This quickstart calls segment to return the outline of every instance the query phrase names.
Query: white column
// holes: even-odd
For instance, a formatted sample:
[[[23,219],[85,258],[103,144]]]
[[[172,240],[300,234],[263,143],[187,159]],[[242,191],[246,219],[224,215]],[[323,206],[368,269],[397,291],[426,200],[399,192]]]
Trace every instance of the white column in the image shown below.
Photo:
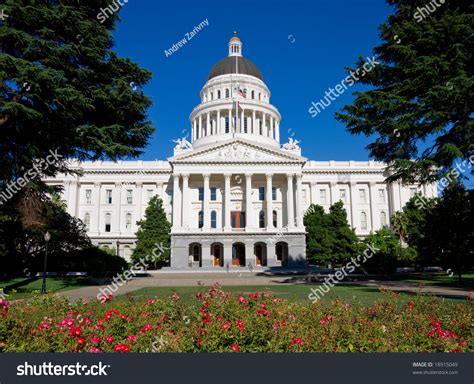
[[[207,137],[210,133],[210,113],[207,113],[206,116],[206,135]]]
[[[224,174],[225,180],[225,185],[224,190],[225,188],[224,194],[225,192],[224,205],[224,229],[229,230],[230,230],[231,226],[230,220],[231,218],[230,206],[231,202],[230,197],[230,184],[231,174]]]
[[[180,175],[178,174],[173,174],[173,208],[172,206],[173,212],[173,221],[172,225],[174,229],[177,229],[181,227],[180,216],[181,218],[180,212],[181,204],[180,181],[179,183]]]
[[[317,186],[316,182],[311,182],[310,187],[311,185],[311,204],[317,204],[317,190],[316,186]]]
[[[112,232],[116,232],[120,233],[122,232],[121,223],[121,214],[122,216],[121,210],[122,188],[122,183],[120,182],[116,182],[115,185],[115,193],[117,201],[115,203],[115,214],[116,228],[112,228]],[[113,224],[114,220],[112,220]]]
[[[198,127],[199,134],[199,138],[202,138],[203,137],[202,122],[202,115],[199,115],[199,129]]]
[[[217,125],[216,123],[217,129],[217,134],[221,134],[222,133],[221,130],[221,121],[220,110],[218,110],[217,113]]]
[[[303,228],[304,226],[303,222],[302,201],[302,175],[297,173],[296,178],[296,194],[297,192],[296,206],[297,214],[296,212],[297,226],[299,228]]]
[[[195,141],[197,137],[197,132],[196,128],[197,124],[196,123],[196,119],[194,119],[193,122],[193,141]]]
[[[273,209],[272,188],[272,174],[267,172],[266,177],[266,224],[267,230],[270,229],[274,228],[273,223]]]
[[[275,140],[278,142],[280,142],[280,123],[277,119],[276,124]]]
[[[141,220],[142,218],[142,189],[143,183],[141,182],[136,182],[137,198],[137,205],[138,219]]]
[[[274,136],[274,118],[271,114],[270,116],[270,136],[273,140]]]
[[[294,228],[295,224],[294,219],[294,212],[293,208],[294,206],[293,181],[293,174],[287,174],[287,206],[287,216],[288,222],[287,224],[288,228]]]
[[[331,205],[335,204],[339,199],[338,200],[337,189],[337,183],[335,182],[330,182],[330,197]]]
[[[356,192],[355,187],[356,189],[356,183],[354,182],[350,182],[350,188],[349,186],[350,191],[350,195],[351,213],[351,225],[354,229],[356,227],[355,218],[355,196],[354,196]]]
[[[183,174],[182,176],[183,180],[182,191],[182,227],[187,228],[189,228],[189,213],[191,209],[189,201],[189,174]]]
[[[210,195],[210,190],[209,186],[210,178],[210,174],[203,174],[204,182],[204,186],[203,207],[203,228],[205,229],[209,229],[210,227],[210,211],[209,207]]]
[[[252,174],[248,173],[249,174],[245,174],[246,178],[246,205],[245,212],[246,218],[245,216],[246,222],[246,229],[250,229],[254,227],[253,216],[252,192]]]
[[[99,182],[95,182],[94,185],[94,190],[93,194],[94,198],[93,211],[93,215],[91,219],[91,230],[93,228],[92,232],[99,233],[100,216],[101,212],[100,205],[101,183]],[[93,223],[94,226],[92,226]]]
[[[375,199],[376,197],[375,182],[370,182],[369,185],[369,190],[370,214],[371,224],[370,228],[374,231],[376,230],[375,221]]]
[[[251,132],[252,134],[256,134],[257,133],[256,128],[256,112],[254,109],[252,112],[252,121]]]

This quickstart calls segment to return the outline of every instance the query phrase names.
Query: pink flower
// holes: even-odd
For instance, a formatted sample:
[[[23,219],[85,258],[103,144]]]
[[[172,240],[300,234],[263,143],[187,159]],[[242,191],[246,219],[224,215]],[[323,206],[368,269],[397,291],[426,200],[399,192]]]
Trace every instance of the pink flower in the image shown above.
[[[239,299],[239,303],[242,304],[246,303],[249,301],[247,300],[242,296],[240,296]]]
[[[96,335],[91,335],[90,337],[89,335],[89,340],[94,344],[99,344],[102,340],[102,338],[100,336]]]
[[[299,345],[303,346],[304,344],[303,340],[301,338],[297,337],[298,338],[294,338],[291,343],[293,346],[298,345]]]
[[[112,343],[114,340],[113,336],[106,336],[105,340],[106,340],[107,343]]]
[[[231,322],[228,321],[226,322],[223,324],[222,323],[222,327],[225,331],[226,330],[230,327],[231,323]]]
[[[241,320],[235,320],[235,322],[238,326],[241,333],[242,332],[244,331],[244,322]]]
[[[114,347],[114,351],[117,352],[122,353],[126,353],[130,352],[130,347],[126,344],[119,344]]]
[[[231,344],[231,349],[232,347],[233,352],[237,352],[239,351],[239,347],[235,344]]]
[[[126,337],[125,340],[127,340],[131,342],[132,344],[136,339],[137,338],[136,335],[130,335]]]
[[[103,353],[103,351],[97,348],[93,347],[89,348],[88,352],[91,353]]]
[[[144,333],[148,331],[153,329],[153,326],[149,324],[147,324],[138,332],[143,333]]]

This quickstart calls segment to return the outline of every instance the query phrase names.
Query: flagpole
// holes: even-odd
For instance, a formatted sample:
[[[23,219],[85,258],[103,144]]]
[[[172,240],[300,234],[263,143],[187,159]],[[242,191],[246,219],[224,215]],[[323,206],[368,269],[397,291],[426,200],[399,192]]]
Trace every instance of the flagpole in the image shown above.
[[[235,132],[237,131],[238,121],[238,103],[237,99],[238,95],[236,95],[235,106],[235,119],[234,136],[232,137],[235,137]],[[238,78],[238,57],[239,56],[235,55],[236,63],[236,74]],[[237,84],[238,86],[238,83]]]

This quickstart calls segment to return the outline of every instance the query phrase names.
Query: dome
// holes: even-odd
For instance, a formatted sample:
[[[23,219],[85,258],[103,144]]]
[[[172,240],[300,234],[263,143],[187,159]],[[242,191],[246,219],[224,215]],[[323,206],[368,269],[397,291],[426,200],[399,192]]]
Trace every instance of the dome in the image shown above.
[[[236,61],[238,61],[238,73],[240,74],[249,75],[257,78],[263,81],[263,77],[260,71],[254,63],[247,59],[243,57],[239,56],[235,56],[231,57],[227,57],[218,62],[212,69],[209,74],[208,79],[209,80],[220,75],[233,74],[237,73],[236,70]]]

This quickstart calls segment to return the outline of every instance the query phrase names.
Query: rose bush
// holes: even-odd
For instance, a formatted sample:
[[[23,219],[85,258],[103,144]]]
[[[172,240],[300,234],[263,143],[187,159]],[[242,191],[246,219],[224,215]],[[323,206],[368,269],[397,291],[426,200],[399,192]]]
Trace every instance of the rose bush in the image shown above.
[[[191,304],[183,302],[177,293],[166,299],[147,300],[132,297],[108,300],[104,303],[83,301],[72,305],[65,299],[52,296],[38,297],[28,302],[21,301],[10,303],[4,300],[0,302],[0,352],[88,352],[92,353],[111,352],[123,353],[134,352],[372,352],[474,352],[473,342],[474,322],[471,302],[448,304],[435,297],[418,296],[409,302],[402,301],[397,294],[385,292],[370,307],[346,303],[340,300],[305,305],[286,301],[260,292],[244,295],[226,294],[217,283],[207,292],[197,292]]]

